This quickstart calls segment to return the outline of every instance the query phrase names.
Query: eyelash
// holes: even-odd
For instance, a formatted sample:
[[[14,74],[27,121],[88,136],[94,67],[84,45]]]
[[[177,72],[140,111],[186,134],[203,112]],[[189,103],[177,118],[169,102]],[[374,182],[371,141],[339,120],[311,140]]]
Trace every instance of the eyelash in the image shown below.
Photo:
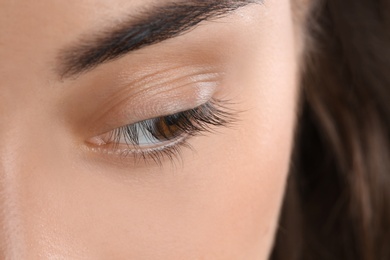
[[[127,158],[130,155],[134,156],[136,163],[141,159],[146,162],[152,161],[161,166],[165,157],[172,162],[176,159],[180,159],[181,151],[181,147],[192,148],[187,141],[191,137],[204,133],[215,132],[216,128],[221,126],[226,127],[230,126],[237,120],[237,111],[233,111],[230,107],[232,103],[226,100],[220,100],[214,99],[193,109],[174,114],[142,121],[137,123],[120,127],[110,132],[108,139],[105,143],[110,144],[114,151]],[[143,134],[146,140],[152,141],[152,138],[157,139],[164,139],[153,148],[146,148],[141,144],[138,138],[140,133]],[[117,149],[122,144],[127,145],[127,149]]]

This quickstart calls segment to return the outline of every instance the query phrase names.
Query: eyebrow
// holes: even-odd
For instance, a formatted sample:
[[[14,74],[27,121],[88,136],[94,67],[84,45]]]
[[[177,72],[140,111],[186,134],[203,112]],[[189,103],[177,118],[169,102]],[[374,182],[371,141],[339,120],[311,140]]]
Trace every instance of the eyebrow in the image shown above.
[[[112,29],[105,31],[102,28],[99,33],[82,38],[75,44],[66,48],[62,49],[57,57],[57,72],[61,79],[74,77],[91,70],[102,64],[119,58],[130,52],[179,36],[193,28],[203,21],[222,17],[231,13],[242,7],[256,3],[262,3],[263,0],[187,0],[175,2],[148,8],[135,17],[131,15],[121,23],[108,27]]]

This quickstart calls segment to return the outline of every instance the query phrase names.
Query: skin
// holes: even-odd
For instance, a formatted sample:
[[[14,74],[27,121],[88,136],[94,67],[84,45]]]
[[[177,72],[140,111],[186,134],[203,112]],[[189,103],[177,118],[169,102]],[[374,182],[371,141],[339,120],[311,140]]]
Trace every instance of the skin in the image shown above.
[[[211,22],[204,22],[198,27],[183,35],[137,51],[71,79],[61,81],[54,69],[58,52],[84,35],[101,30],[105,24],[115,21],[152,1],[138,0],[11,1],[0,0],[0,259],[267,259],[273,243],[289,168],[297,105],[299,49],[289,0],[271,0],[262,5],[249,5],[227,16]],[[230,100],[231,110],[239,111],[237,122],[233,126],[219,127],[215,131],[187,139],[192,149],[181,148],[180,159],[163,158],[160,166],[150,161],[135,162],[132,156],[125,157],[110,154],[110,150],[93,144],[94,138],[118,127],[155,117],[193,108],[212,98]]]

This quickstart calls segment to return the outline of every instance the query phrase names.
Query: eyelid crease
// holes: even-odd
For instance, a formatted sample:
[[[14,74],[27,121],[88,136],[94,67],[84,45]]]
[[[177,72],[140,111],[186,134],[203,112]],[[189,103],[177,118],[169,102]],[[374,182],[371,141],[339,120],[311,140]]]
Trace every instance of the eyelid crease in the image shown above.
[[[205,74],[221,74],[222,69],[216,66],[194,65],[184,65],[179,66],[174,66],[171,68],[164,68],[161,70],[155,68],[149,69],[153,72],[149,73],[144,71],[141,73],[131,73],[130,75],[127,73],[123,73],[119,76],[119,80],[125,84],[134,88],[143,88],[147,87],[149,82],[157,82],[161,85],[173,80],[179,80],[188,77]],[[172,75],[175,75],[174,79],[172,80]]]
[[[169,82],[178,81],[187,77],[196,81],[196,75],[205,74],[216,76],[215,77],[217,81],[218,75],[221,79],[224,74],[221,68],[214,66],[200,66],[188,65],[182,66],[176,65],[169,68],[152,68],[148,70],[151,72],[145,72],[145,68],[139,72],[133,70],[124,72],[119,75],[112,84],[119,90],[114,92],[116,93],[110,96],[103,104],[102,107],[106,107],[116,99],[126,96],[128,97],[135,96],[144,91],[148,91],[148,88],[152,88],[158,86],[168,85]]]
[[[117,120],[122,121],[137,122],[136,118],[142,118],[145,120],[151,119],[157,116],[161,116],[173,113],[176,111],[184,111],[191,106],[198,106],[203,104],[210,100],[219,84],[219,82],[208,81],[197,83],[203,86],[200,87],[190,87],[195,83],[190,83],[167,90],[162,88],[157,90],[153,93],[150,92],[130,98],[126,96],[122,98],[119,102],[117,102],[108,109],[94,121],[100,121],[105,118],[118,118],[112,122],[108,122],[104,119],[105,123],[104,129],[116,124]],[[179,89],[188,87],[192,89],[191,92],[184,96]],[[143,101],[139,106],[135,105]],[[136,110],[132,109],[137,106]],[[148,100],[147,104],[144,100]]]
[[[141,82],[139,87],[132,85],[125,87],[120,87],[124,89],[117,92],[101,106],[107,108],[99,114],[99,117],[94,121],[98,121],[110,115],[110,113],[117,114],[115,111],[125,111],[119,113],[125,114],[132,110],[133,117],[138,117],[145,116],[145,114],[154,115],[158,112],[166,114],[174,112],[174,110],[184,110],[199,105],[208,101],[216,90],[222,83],[224,73],[215,72],[211,72],[200,75],[198,71],[194,71],[174,79],[169,79],[158,73],[155,74],[158,79],[162,78],[164,83],[154,83],[155,86],[142,85]],[[148,100],[148,106],[144,101]],[[185,82],[179,81],[184,79]],[[134,110],[135,106],[138,109]],[[171,81],[174,83],[167,83]],[[137,91],[130,91],[134,89]],[[169,74],[175,74],[173,72]]]

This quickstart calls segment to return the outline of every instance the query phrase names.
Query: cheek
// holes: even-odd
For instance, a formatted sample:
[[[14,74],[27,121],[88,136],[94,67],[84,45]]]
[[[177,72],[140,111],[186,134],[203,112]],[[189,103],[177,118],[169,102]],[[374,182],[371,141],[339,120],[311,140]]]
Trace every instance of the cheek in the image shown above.
[[[275,137],[284,139],[273,142],[272,146],[265,145],[263,138],[267,138],[267,133],[261,133],[253,134],[254,129],[247,129],[247,131],[242,131],[240,136],[226,136],[224,145],[219,148],[205,147],[209,151],[203,161],[192,174],[200,175],[202,179],[193,181],[199,187],[190,191],[199,194],[197,200],[202,206],[198,204],[192,205],[196,210],[198,216],[194,224],[199,232],[199,239],[203,239],[204,245],[209,247],[210,252],[218,248],[216,255],[223,255],[223,251],[229,251],[229,257],[234,256],[238,259],[265,259],[271,246],[284,190],[289,163],[290,139],[289,135]],[[251,128],[256,124],[250,123]]]
[[[273,241],[290,162],[294,129],[296,116],[298,85],[298,76],[297,59],[294,38],[288,4],[276,4],[274,17],[285,17],[271,23],[267,22],[267,33],[256,33],[256,27],[252,33],[256,39],[253,46],[246,46],[247,52],[241,51],[240,56],[236,58],[235,67],[229,75],[233,75],[229,82],[233,82],[228,88],[229,96],[235,97],[242,112],[239,124],[221,135],[215,143],[205,141],[199,150],[208,152],[202,159],[204,163],[198,171],[203,171],[209,182],[205,187],[210,187],[205,193],[213,203],[210,208],[213,214],[205,216],[205,224],[212,228],[217,234],[224,234],[208,243],[214,245],[219,244],[236,252],[236,259],[266,259]]]
[[[243,113],[239,125],[223,133],[213,141],[203,141],[198,151],[207,151],[192,174],[201,174],[204,179],[201,185],[205,188],[203,201],[208,200],[206,210],[202,211],[203,220],[202,224],[212,230],[208,243],[214,246],[218,245],[222,248],[227,248],[236,253],[237,259],[265,259],[271,247],[284,191],[290,162],[295,119],[296,87],[293,78],[288,76],[276,84],[268,85],[260,92],[248,86],[248,93],[242,93],[246,98],[245,108],[251,108]]]
[[[275,37],[270,36],[255,40],[261,45],[249,49],[253,58],[247,58],[251,55],[241,51],[241,56],[236,58],[236,65],[225,91],[227,98],[232,97],[241,111],[240,120],[237,125],[206,138],[202,137],[195,141],[195,150],[200,151],[195,161],[185,162],[190,176],[196,176],[191,181],[193,185],[188,191],[196,195],[197,203],[190,206],[198,214],[193,223],[196,229],[198,237],[194,235],[191,240],[198,239],[211,252],[229,259],[266,259],[272,245],[289,168],[296,114],[298,86],[296,53],[294,47],[294,39],[287,13],[286,20],[278,23],[272,30],[284,32]],[[290,28],[290,30],[280,28]]]

